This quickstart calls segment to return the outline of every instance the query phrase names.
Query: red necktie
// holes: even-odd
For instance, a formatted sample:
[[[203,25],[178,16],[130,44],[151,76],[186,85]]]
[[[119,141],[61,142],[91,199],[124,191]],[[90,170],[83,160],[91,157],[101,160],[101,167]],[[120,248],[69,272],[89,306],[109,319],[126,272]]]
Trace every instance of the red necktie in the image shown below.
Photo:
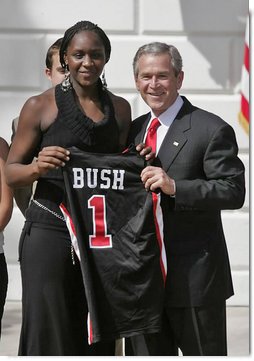
[[[156,118],[154,118],[151,123],[148,129],[146,138],[145,143],[147,146],[151,146],[153,152],[156,152],[157,136],[156,132],[157,132],[158,127],[161,125],[160,121]]]

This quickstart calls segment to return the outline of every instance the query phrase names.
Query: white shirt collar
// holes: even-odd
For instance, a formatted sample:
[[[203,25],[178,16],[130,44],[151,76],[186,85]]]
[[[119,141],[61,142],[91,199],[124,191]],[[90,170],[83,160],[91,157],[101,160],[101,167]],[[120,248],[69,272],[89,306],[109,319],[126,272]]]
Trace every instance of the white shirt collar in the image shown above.
[[[183,104],[183,99],[178,94],[178,96],[173,104],[164,112],[158,117],[157,118],[151,110],[151,119],[158,118],[162,125],[163,125],[169,128],[171,125],[182,106]]]

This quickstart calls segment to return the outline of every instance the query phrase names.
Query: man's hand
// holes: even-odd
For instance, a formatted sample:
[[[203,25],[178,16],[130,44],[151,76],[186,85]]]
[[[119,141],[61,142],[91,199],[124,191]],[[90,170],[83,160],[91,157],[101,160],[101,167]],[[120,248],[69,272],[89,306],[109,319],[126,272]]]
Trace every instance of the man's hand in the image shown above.
[[[155,156],[155,152],[152,152],[152,148],[149,146],[147,146],[143,143],[141,143],[136,146],[136,150],[138,151],[141,156],[145,156],[145,159],[150,163],[154,160]]]
[[[168,195],[173,196],[175,195],[175,183],[173,179],[169,177],[163,169],[159,167],[149,166],[148,166],[142,170],[141,175],[141,179],[144,184],[146,190],[149,190],[154,191],[159,188],[164,193]]]

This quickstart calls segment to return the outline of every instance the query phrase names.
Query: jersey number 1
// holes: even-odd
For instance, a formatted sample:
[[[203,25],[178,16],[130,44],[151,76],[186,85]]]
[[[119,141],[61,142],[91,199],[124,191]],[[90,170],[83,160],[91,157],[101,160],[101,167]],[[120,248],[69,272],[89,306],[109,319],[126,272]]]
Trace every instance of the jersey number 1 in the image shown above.
[[[106,211],[105,196],[99,195],[93,195],[88,201],[88,208],[92,208],[93,217],[92,215],[93,221],[93,235],[89,235],[89,240],[90,248],[112,248],[112,236],[107,234]]]

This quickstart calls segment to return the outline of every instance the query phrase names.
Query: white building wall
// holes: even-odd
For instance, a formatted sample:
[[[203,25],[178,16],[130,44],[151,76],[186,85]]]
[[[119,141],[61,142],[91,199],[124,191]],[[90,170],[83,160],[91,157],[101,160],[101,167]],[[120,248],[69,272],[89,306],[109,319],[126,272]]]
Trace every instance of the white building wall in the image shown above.
[[[173,44],[179,48],[183,58],[185,76],[182,92],[196,105],[213,112],[220,116],[234,127],[239,145],[239,154],[246,167],[246,183],[249,190],[249,146],[248,137],[238,122],[238,114],[240,106],[240,84],[243,59],[244,37],[248,4],[248,0],[90,0],[1,0],[0,11],[0,133],[9,143],[11,134],[11,121],[18,115],[23,104],[27,98],[46,89],[49,85],[43,73],[46,49],[71,26],[79,20],[89,20],[96,23],[106,31],[112,43],[112,54],[110,62],[106,67],[106,75],[109,89],[127,98],[132,106],[133,118],[146,111],[147,107],[136,92],[132,72],[132,60],[137,48],[145,43],[153,41],[161,41]],[[229,300],[229,305],[249,305],[249,193],[248,189],[244,207],[240,210],[223,212],[223,220],[231,262],[236,295]],[[19,268],[17,257],[18,241],[24,219],[16,206],[12,218],[5,232],[6,243],[5,248],[9,272],[9,282],[8,299],[21,299],[21,286]]]

